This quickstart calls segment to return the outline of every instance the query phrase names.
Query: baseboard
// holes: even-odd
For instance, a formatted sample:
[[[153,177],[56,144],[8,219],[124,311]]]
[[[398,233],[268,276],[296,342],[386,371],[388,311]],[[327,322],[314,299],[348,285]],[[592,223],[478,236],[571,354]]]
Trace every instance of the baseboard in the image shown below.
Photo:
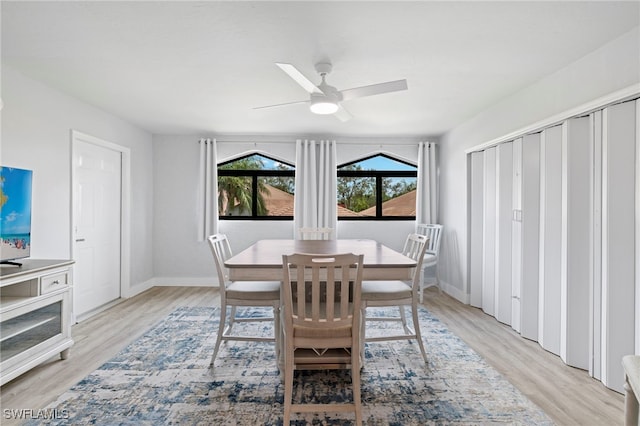
[[[154,286],[163,286],[196,287],[220,287],[217,279],[210,277],[156,277],[152,280],[154,281]]]
[[[154,287],[159,286],[197,287],[219,287],[217,279],[208,277],[156,277],[137,284],[123,291],[122,298],[129,298],[142,293]]]
[[[122,297],[125,298],[129,298],[137,295],[155,286],[155,279],[152,279],[139,283],[135,285],[131,286],[123,292]]]
[[[440,285],[443,291],[454,298],[462,303],[466,304],[470,304],[470,299],[469,295],[464,293],[458,288],[440,279]]]

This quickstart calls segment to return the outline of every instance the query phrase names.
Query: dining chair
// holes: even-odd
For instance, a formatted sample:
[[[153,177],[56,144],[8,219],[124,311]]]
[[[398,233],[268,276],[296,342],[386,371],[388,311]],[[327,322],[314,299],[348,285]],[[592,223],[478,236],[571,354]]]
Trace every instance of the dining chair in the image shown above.
[[[413,279],[409,282],[396,280],[362,281],[362,332],[365,342],[373,342],[397,340],[409,340],[413,339],[417,341],[425,363],[428,362],[421,335],[418,314],[418,291],[420,280],[419,273],[426,248],[428,244],[428,237],[413,233],[408,235],[402,253],[416,261],[416,266],[413,271]],[[366,336],[366,323],[375,321],[392,322],[401,322],[405,333],[401,334],[395,333],[369,337]],[[366,316],[367,307],[398,307],[399,316]],[[411,306],[413,329],[408,326],[405,311],[406,306]],[[364,359],[364,344],[361,348],[362,359]]]
[[[420,302],[422,303],[424,299],[424,292],[426,288],[436,285],[441,295],[443,291],[441,290],[438,272],[438,265],[440,245],[443,228],[443,226],[438,224],[418,224],[416,229],[418,234],[425,235],[429,240],[425,253],[422,266],[420,273],[420,287],[419,291],[420,295]],[[425,286],[425,270],[434,266],[434,278],[433,282]]]
[[[283,256],[283,301],[285,386],[284,405],[284,425],[289,425],[292,412],[304,413],[313,412],[354,412],[357,424],[362,424],[360,378],[360,302],[363,255],[348,254],[295,254]],[[338,369],[348,368],[351,372],[353,401],[349,403],[311,404],[293,403],[293,372],[297,369]]]
[[[213,255],[220,285],[220,319],[214,351],[209,365],[213,367],[222,341],[234,340],[239,341],[253,341],[274,342],[276,349],[276,359],[278,359],[279,352],[280,320],[279,308],[280,304],[280,281],[230,281],[228,271],[224,263],[232,254],[230,244],[226,234],[216,234],[208,237],[208,241]],[[274,337],[232,334],[232,328],[235,322],[263,322],[266,321],[274,321]],[[245,317],[237,317],[236,307],[271,307],[273,311],[273,316]]]
[[[298,231],[298,239],[303,240],[330,240],[333,235],[334,229],[329,227],[311,228],[313,227],[301,227]]]

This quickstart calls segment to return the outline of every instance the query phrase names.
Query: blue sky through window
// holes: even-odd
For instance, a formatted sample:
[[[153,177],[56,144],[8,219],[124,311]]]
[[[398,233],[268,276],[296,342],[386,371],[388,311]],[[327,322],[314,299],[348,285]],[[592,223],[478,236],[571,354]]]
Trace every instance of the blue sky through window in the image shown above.
[[[262,161],[263,166],[262,170],[294,170],[294,168],[289,165],[266,157],[259,154],[252,154],[249,158],[253,159],[257,159]]]
[[[360,165],[363,170],[393,171],[415,171],[417,167],[410,165],[406,164],[399,161],[394,160],[381,155],[376,156],[365,160],[363,160],[353,164],[356,165]]]

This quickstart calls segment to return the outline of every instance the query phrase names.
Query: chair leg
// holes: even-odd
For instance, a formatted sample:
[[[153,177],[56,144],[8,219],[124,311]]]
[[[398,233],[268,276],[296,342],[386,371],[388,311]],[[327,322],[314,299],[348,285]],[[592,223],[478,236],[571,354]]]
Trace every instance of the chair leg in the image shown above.
[[[355,350],[352,354],[352,367],[351,371],[353,392],[353,400],[355,409],[356,425],[362,425],[361,395],[360,365],[359,354],[355,354]]]
[[[285,361],[284,383],[285,387],[284,398],[284,414],[283,425],[286,426],[290,424],[290,420],[292,407],[293,381],[293,354],[288,354],[289,348],[286,348]]]
[[[360,368],[364,367],[365,354],[366,326],[366,305],[364,301],[361,309],[360,322],[361,320],[360,329],[360,343],[359,347],[360,357]]]
[[[234,324],[236,317],[236,306],[231,306],[231,310],[229,320],[229,324],[225,334],[231,333],[230,332]]]
[[[425,364],[429,362],[428,361],[421,335],[420,325],[418,317],[418,310],[416,301],[414,299],[414,303],[412,305],[412,312],[413,324],[415,331],[417,341],[424,360]]]
[[[226,318],[226,313],[227,309],[226,304],[223,306],[221,306],[220,313],[219,326],[215,346],[209,366],[213,368],[215,360],[217,356],[222,339],[224,331]]]
[[[275,344],[276,362],[279,364],[281,349],[281,339],[280,316],[280,308],[274,304],[273,308],[274,322],[274,334]]]
[[[413,332],[408,326],[405,313],[404,306],[399,306],[399,311],[402,324],[406,334],[413,334]]]
[[[423,303],[424,301],[424,293],[425,287],[424,278],[425,268],[421,268],[420,273],[419,291],[420,295],[420,303]]]

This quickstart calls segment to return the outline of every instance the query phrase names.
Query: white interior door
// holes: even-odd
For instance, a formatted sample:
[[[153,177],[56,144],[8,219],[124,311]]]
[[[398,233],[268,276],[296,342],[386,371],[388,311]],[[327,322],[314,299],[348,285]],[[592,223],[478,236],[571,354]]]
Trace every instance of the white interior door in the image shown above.
[[[74,176],[73,180],[74,236],[75,243],[74,256],[76,263],[74,269],[74,315],[78,318],[120,297],[121,293],[121,209],[122,153],[108,148],[73,137],[73,158]]]

